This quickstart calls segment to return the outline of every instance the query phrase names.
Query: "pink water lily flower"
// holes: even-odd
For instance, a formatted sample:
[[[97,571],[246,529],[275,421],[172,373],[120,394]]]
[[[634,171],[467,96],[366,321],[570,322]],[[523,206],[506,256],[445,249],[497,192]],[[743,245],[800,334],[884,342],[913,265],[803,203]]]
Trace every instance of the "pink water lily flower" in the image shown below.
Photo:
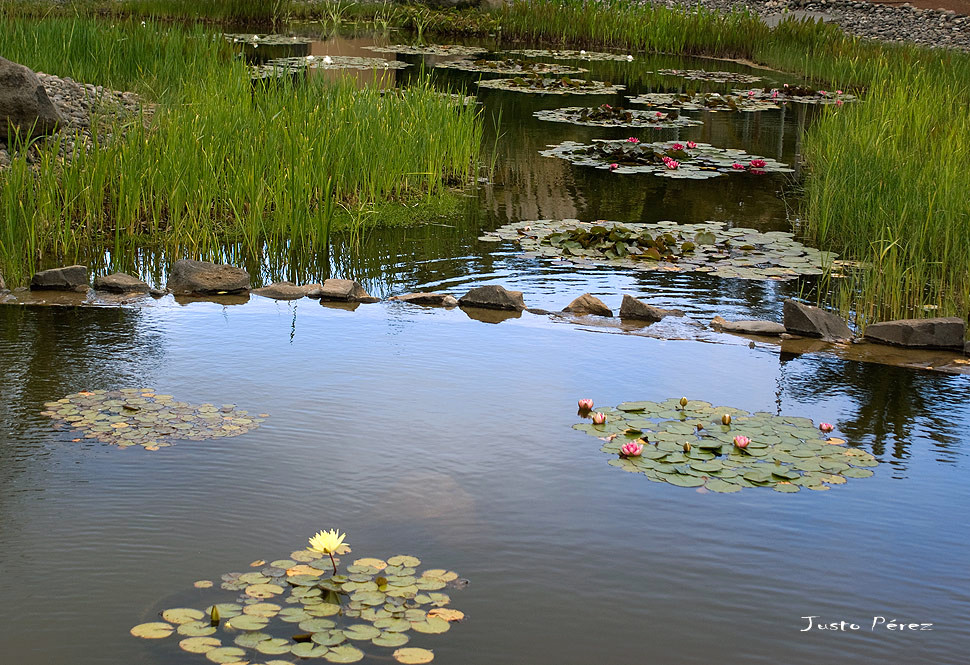
[[[731,165],[732,169],[737,170],[744,170],[745,166],[744,165],[737,162],[736,162]]]
[[[772,99],[776,99],[777,98],[779,94],[778,90],[773,90],[771,95]]]
[[[843,91],[841,90],[836,90],[836,94],[838,95],[842,95],[843,93]]]
[[[664,162],[667,169],[674,170],[678,168],[680,164],[677,160],[669,159]]]
[[[750,443],[750,439],[742,435],[737,435],[739,436],[734,437],[734,443],[738,448],[743,449],[747,447]]]
[[[581,410],[588,411],[593,409],[594,403],[592,399],[586,398],[578,400],[578,405]]]
[[[821,432],[825,433],[829,433],[833,431],[834,427],[832,424],[823,422],[819,424],[819,428]]]
[[[698,144],[692,141],[688,141],[687,144],[687,148],[692,149],[696,148]]]
[[[684,145],[679,143],[674,143],[671,147],[672,150],[679,151],[684,149]]]
[[[659,112],[654,113],[657,118],[661,118],[663,117],[663,113]]]
[[[616,163],[612,163],[608,166],[611,171],[617,169],[619,165]]]
[[[839,99],[838,98],[835,102],[835,105],[838,106],[842,106],[843,104],[843,100]]]
[[[630,137],[626,139],[626,142],[633,143],[639,143],[640,139],[636,137]]]
[[[755,92],[754,90],[750,90],[747,94],[748,94],[748,97],[754,97],[756,93]]]
[[[607,420],[606,414],[599,412],[594,412],[591,417],[594,424],[600,425],[604,424]]]
[[[750,162],[750,166],[754,168],[762,168],[766,166],[766,161],[762,159],[752,159]]]
[[[826,96],[828,93],[824,90],[819,90],[819,94],[823,96]]]
[[[643,449],[643,445],[634,441],[622,445],[620,449],[621,454],[626,457],[640,456]]]

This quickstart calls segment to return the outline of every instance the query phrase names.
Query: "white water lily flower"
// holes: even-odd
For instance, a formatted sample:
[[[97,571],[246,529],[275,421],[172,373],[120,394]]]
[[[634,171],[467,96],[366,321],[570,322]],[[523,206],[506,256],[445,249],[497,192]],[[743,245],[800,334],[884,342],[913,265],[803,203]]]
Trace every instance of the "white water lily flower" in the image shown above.
[[[309,55],[305,57],[308,62],[311,62],[315,60],[315,56],[313,55]]]
[[[628,54],[626,57],[627,61],[630,62],[634,60],[634,58],[633,56]]]
[[[323,59],[324,64],[329,65],[333,63],[332,59],[329,55],[325,55]]]

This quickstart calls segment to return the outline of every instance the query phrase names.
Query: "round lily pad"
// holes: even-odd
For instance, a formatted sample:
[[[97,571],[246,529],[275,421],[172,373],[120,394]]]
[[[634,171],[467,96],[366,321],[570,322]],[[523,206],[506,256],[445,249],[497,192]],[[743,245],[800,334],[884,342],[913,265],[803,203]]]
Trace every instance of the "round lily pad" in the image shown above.
[[[409,641],[409,637],[402,632],[382,632],[379,636],[372,639],[372,643],[377,646],[388,647],[397,647],[407,643]]]
[[[684,70],[674,69],[661,69],[656,72],[661,75],[683,78],[687,80],[697,80],[716,83],[754,83],[761,80],[762,77],[754,75],[737,72],[699,70],[691,69]]]
[[[256,616],[243,614],[232,618],[227,621],[227,626],[235,629],[248,631],[253,630],[259,630],[267,626],[269,622],[268,618],[260,616]]]
[[[611,94],[624,90],[625,86],[608,82],[571,78],[567,76],[552,78],[537,76],[519,76],[514,78],[492,79],[483,79],[478,82],[479,87],[546,95],[567,95]]]
[[[416,567],[422,562],[416,557],[405,555],[398,555],[389,558],[387,562],[389,565],[393,566]]]
[[[363,659],[364,653],[359,649],[350,645],[342,645],[331,647],[324,656],[327,661],[335,663],[352,663]]]
[[[399,662],[405,665],[419,665],[432,662],[434,655],[432,651],[420,648],[402,648],[397,650],[393,653],[393,657]]]
[[[566,123],[585,126],[604,127],[648,128],[656,129],[689,127],[703,124],[701,120],[692,119],[675,111],[660,113],[603,104],[597,107],[567,107],[556,109],[547,109],[535,111],[532,115],[541,120]]]
[[[129,631],[133,636],[145,639],[159,639],[169,637],[175,629],[171,624],[160,622],[150,622],[137,625]]]
[[[180,624],[198,621],[204,618],[204,613],[200,610],[189,608],[174,608],[163,611],[162,616],[165,621],[175,624]]]
[[[362,46],[367,50],[383,53],[392,53],[402,55],[415,55],[450,56],[463,57],[476,56],[487,53],[487,49],[481,47],[447,44],[434,44],[412,45],[397,44],[384,46]]]
[[[179,647],[188,652],[203,654],[213,649],[221,646],[221,642],[219,639],[210,637],[191,637],[179,641]]]
[[[293,645],[290,650],[293,655],[303,658],[309,658],[322,657],[329,651],[329,647],[311,643],[303,642],[305,643],[298,643]]]
[[[245,660],[246,652],[244,649],[236,647],[219,647],[208,651],[205,655],[207,659],[215,663],[221,664],[234,663],[240,661]]]

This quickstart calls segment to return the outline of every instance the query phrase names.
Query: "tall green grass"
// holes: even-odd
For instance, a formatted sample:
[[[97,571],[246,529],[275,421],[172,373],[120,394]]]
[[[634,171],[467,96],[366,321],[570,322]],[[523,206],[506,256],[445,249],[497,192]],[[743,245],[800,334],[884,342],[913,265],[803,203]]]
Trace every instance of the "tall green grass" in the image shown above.
[[[481,123],[475,108],[459,106],[433,89],[425,78],[404,93],[382,95],[377,86],[358,87],[350,80],[334,83],[321,77],[272,79],[254,84],[243,62],[223,57],[222,40],[200,39],[199,33],[175,28],[160,37],[161,43],[133,53],[148,78],[168,91],[151,119],[139,117],[110,128],[115,137],[68,162],[59,159],[56,140],[41,148],[33,165],[22,154],[9,169],[0,172],[0,263],[9,282],[20,282],[48,255],[72,259],[93,243],[123,252],[133,240],[187,255],[213,255],[227,241],[257,255],[262,247],[323,249],[338,212],[373,224],[361,211],[383,202],[413,202],[442,192],[448,183],[462,183],[474,176],[481,139]],[[212,49],[212,57],[198,63],[192,80],[176,81],[164,64],[152,71],[159,44],[180,45],[192,52],[194,40]],[[36,22],[32,29],[15,33],[26,37],[47,31],[63,33],[62,62],[72,62],[65,50],[78,47],[67,35],[92,28],[83,21],[65,22]],[[100,71],[120,83],[132,72],[108,59]],[[130,31],[133,39],[140,39],[140,26],[112,29]],[[99,74],[94,65],[87,66],[78,78]],[[46,34],[44,42],[55,46],[57,40]]]
[[[798,72],[830,87],[863,91],[864,101],[827,112],[806,134],[807,177],[799,207],[801,229],[810,241],[861,264],[846,280],[832,281],[820,296],[862,326],[878,320],[927,315],[970,316],[970,132],[970,55],[959,52],[883,43],[847,36],[837,27],[819,22],[788,20],[772,29],[750,13],[715,14],[702,9],[676,10],[615,0],[515,0],[499,11],[505,36],[572,46],[596,46],[747,59],[783,70]]]
[[[207,19],[249,22],[261,21],[275,23],[285,20],[290,14],[294,5],[294,0],[122,0],[116,10],[134,15],[156,17],[154,18]]]

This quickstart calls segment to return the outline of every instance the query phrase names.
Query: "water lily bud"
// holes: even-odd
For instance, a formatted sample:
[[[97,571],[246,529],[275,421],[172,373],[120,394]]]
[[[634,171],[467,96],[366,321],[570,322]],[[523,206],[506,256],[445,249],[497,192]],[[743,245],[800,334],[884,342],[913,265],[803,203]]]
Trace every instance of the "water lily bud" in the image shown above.
[[[696,429],[699,431],[704,429],[704,427],[702,423],[698,422],[697,424],[696,422]]]
[[[594,404],[593,400],[588,398],[583,398],[578,401],[578,405],[580,410],[585,411],[589,411],[593,408]]]
[[[210,613],[210,622],[213,626],[217,626],[220,621],[220,615],[216,606],[212,605]]]
[[[684,442],[683,446],[683,450],[686,454],[690,452],[692,447],[690,443],[688,442]]]
[[[832,432],[834,428],[832,424],[823,422],[819,424],[819,428],[823,433],[827,433]]]
[[[734,443],[738,448],[743,449],[747,447],[750,442],[749,438],[742,435],[737,435],[739,436],[734,437]]]
[[[607,420],[606,414],[600,412],[596,412],[592,414],[592,420],[594,424],[600,425],[604,424]]]
[[[679,402],[682,407],[686,407],[688,403],[688,399],[686,397],[682,397]]]
[[[722,424],[726,426],[730,426],[732,419],[730,414],[723,414],[721,420]]]

